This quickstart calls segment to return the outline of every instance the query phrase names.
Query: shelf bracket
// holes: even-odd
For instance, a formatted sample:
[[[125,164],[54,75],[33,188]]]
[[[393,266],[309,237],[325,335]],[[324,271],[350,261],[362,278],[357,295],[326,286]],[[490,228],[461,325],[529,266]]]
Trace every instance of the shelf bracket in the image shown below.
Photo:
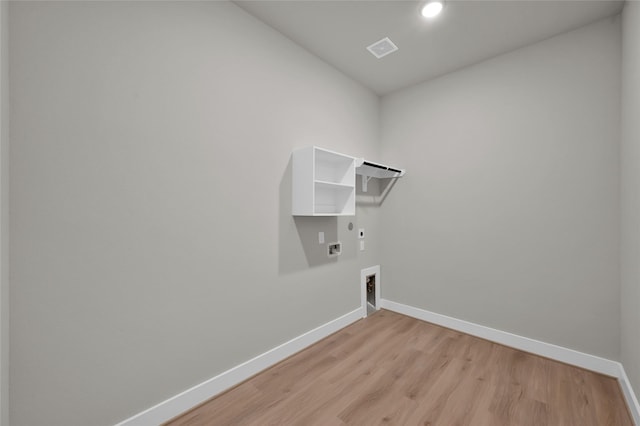
[[[362,179],[362,190],[363,192],[367,192],[368,186],[368,181],[373,177],[371,176],[361,175]]]

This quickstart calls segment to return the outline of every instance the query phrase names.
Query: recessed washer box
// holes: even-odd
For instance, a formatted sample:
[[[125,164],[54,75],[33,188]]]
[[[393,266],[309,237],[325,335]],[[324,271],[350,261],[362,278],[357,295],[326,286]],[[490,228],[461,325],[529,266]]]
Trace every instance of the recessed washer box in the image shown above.
[[[335,257],[340,255],[342,246],[341,247],[341,242],[336,242],[328,244],[328,257]]]

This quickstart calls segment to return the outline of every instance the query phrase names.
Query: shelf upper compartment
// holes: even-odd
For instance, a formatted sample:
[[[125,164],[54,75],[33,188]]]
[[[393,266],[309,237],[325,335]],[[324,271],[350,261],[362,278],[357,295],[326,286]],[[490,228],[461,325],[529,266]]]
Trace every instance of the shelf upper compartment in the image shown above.
[[[314,179],[317,181],[322,181],[330,183],[344,184],[353,186],[355,183],[354,162],[354,158],[341,154],[315,147],[314,152]]]
[[[355,173],[359,175],[370,177],[381,178],[396,178],[401,177],[405,174],[405,170],[365,160],[364,158],[356,159],[356,168]]]

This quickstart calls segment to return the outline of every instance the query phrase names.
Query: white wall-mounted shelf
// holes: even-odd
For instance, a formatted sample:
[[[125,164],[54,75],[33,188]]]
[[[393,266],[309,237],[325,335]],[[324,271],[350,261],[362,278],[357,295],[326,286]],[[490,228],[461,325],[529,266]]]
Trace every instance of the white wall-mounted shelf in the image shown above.
[[[355,159],[356,158],[313,146],[299,149],[293,152],[292,159],[292,214],[298,216],[355,216]]]

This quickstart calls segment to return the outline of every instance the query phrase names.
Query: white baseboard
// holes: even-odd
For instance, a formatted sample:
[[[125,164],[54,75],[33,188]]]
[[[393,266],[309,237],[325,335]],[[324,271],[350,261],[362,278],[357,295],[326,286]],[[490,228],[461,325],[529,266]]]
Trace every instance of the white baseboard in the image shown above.
[[[395,302],[382,299],[381,304],[382,308],[455,330],[527,352],[617,378],[619,382],[636,425],[640,425],[640,407],[621,363],[548,343],[528,338],[499,330],[462,320]]]
[[[619,382],[635,423],[636,425],[640,425],[640,405],[632,387],[624,369],[623,365],[619,362],[620,373],[618,377]]]
[[[477,324],[413,307],[383,299],[380,307],[396,312],[472,335],[524,351],[532,353],[614,377],[619,376],[619,367],[617,362],[551,344],[524,337]]]
[[[254,375],[347,326],[359,320],[367,314],[365,309],[364,316],[361,307],[274,348],[212,378],[158,404],[117,424],[116,426],[156,426],[169,420],[224,391],[238,384]]]

